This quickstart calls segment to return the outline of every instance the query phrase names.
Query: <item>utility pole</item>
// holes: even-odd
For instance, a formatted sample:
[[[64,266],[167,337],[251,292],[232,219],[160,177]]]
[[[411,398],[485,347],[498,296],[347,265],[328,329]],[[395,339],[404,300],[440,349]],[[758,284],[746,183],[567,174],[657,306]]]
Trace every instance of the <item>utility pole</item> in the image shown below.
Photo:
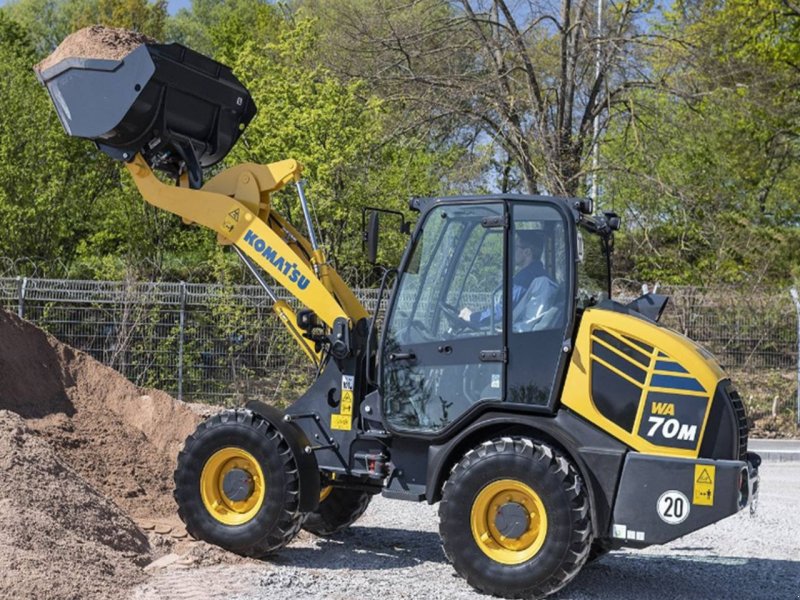
[[[599,114],[596,114],[593,120],[593,137],[592,160],[592,177],[591,196],[594,202],[595,208],[597,208],[598,202],[598,179],[599,157]],[[602,33],[602,26],[603,0],[597,0],[597,38],[595,50],[595,79],[599,79],[601,71],[601,50],[600,41]]]

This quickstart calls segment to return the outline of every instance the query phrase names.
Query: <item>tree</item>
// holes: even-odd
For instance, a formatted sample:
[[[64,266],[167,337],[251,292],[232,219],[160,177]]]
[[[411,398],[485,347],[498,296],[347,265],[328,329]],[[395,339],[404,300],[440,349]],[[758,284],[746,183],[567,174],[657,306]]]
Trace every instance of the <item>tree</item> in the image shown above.
[[[15,0],[2,9],[28,32],[36,53],[42,57],[53,51],[67,35],[80,28],[96,24],[136,30],[159,40],[164,39],[168,17],[166,0],[73,0]]]
[[[0,104],[0,219],[7,225],[0,241],[0,255],[15,261],[25,259],[27,265],[36,265],[39,275],[65,269],[75,258],[79,238],[92,230],[96,216],[92,209],[101,197],[112,187],[114,167],[111,162],[89,148],[85,142],[66,137],[46,94],[35,78],[32,68],[36,56],[34,44],[23,28],[0,13],[0,96],[3,100]]]
[[[387,140],[383,130],[389,116],[382,102],[366,92],[363,83],[353,80],[345,84],[324,67],[317,64],[318,40],[315,21],[301,16],[285,23],[273,40],[251,40],[240,48],[232,66],[251,92],[260,110],[231,156],[230,161],[270,162],[294,157],[304,165],[309,184],[309,196],[314,204],[323,242],[335,263],[364,266],[360,240],[361,209],[368,204],[405,211],[409,197],[416,195],[432,195],[443,190],[444,181],[439,172],[448,172],[456,153],[436,152],[413,138]],[[299,206],[291,195],[284,194],[278,205],[283,213],[302,224]],[[391,234],[386,240],[392,251],[385,254],[393,262],[399,259],[399,249],[404,240]],[[364,280],[354,274],[351,280]]]
[[[631,87],[651,85],[646,72],[636,61],[643,37],[636,22],[651,3],[633,0],[609,3],[602,29],[598,29],[594,3],[587,0],[562,0],[558,3],[525,2],[512,4],[502,0],[435,0],[366,2],[362,0],[319,2],[327,18],[335,19],[328,56],[332,67],[349,76],[365,79],[404,116],[398,122],[429,126],[447,135],[489,145],[489,151],[501,166],[503,181],[510,181],[515,170],[525,191],[570,195],[580,193],[588,172],[586,160],[593,144],[593,122],[598,117],[601,129],[607,125],[611,107],[623,100]]]
[[[664,50],[651,64],[653,76],[663,82],[661,89],[630,95],[625,119],[618,119],[607,136],[604,162],[610,170],[604,181],[607,201],[625,212],[628,232],[619,247],[634,278],[706,285],[747,281],[749,285],[784,284],[800,263],[800,170],[798,166],[798,71],[793,65],[800,64],[800,47],[785,38],[798,24],[780,8],[782,1],[748,2],[733,0],[721,7],[715,2],[681,2],[666,14],[661,28]]]

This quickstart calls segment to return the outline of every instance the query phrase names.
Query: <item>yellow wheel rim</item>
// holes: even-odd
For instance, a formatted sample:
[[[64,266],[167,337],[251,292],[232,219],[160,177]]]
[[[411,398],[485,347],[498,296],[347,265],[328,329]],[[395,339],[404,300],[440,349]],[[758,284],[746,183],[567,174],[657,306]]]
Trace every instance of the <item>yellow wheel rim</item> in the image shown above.
[[[510,479],[504,479],[490,483],[480,490],[472,505],[470,520],[473,537],[478,547],[491,559],[502,564],[513,565],[520,564],[534,557],[543,546],[547,532],[547,514],[541,499],[533,489],[522,482]],[[527,515],[527,524],[521,534],[511,537],[505,537],[498,527],[497,516],[502,507],[513,506],[517,514]]]
[[[321,503],[322,502],[329,496],[333,489],[333,486],[326,486],[321,489],[319,502]]]
[[[266,484],[261,466],[252,454],[239,448],[231,447],[216,451],[204,465],[200,479],[200,490],[204,505],[213,518],[226,525],[241,525],[253,519],[262,506],[265,498]],[[235,469],[245,472],[250,484],[250,493],[244,499],[236,500],[227,497],[224,487],[225,478]]]

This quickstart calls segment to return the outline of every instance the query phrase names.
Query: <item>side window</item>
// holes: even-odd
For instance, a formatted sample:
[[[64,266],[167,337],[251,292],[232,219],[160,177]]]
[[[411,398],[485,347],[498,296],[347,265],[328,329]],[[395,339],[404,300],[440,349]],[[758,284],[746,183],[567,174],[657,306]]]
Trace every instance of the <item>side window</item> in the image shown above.
[[[450,332],[451,324],[443,320],[440,324],[440,334],[449,338],[448,332],[454,334],[452,337],[469,337],[483,335],[490,331],[496,333],[502,330],[502,317],[499,310],[489,310],[489,307],[501,307],[503,266],[500,258],[503,254],[503,231],[499,228],[485,228],[476,224],[469,233],[460,260],[455,267],[454,277],[446,295],[448,306],[466,308],[478,314],[485,313],[487,318],[481,320],[476,317],[474,327]]]
[[[448,218],[448,214],[443,209],[437,209],[426,220],[423,231],[417,239],[407,267],[402,275],[395,308],[388,325],[387,336],[400,344],[420,342],[430,338],[431,334],[437,327],[437,305],[442,283],[445,279],[446,271],[451,264],[457,241],[460,237],[465,224]]]
[[[579,248],[583,251],[579,257],[578,272],[578,308],[586,308],[608,298],[608,266],[601,238],[597,235],[578,230]]]
[[[513,304],[512,321],[512,331],[518,333],[552,328],[560,326],[564,303],[561,298],[567,281],[567,260],[566,239],[563,218],[553,207],[534,205],[516,205],[514,211],[512,257],[514,273],[511,294]]]

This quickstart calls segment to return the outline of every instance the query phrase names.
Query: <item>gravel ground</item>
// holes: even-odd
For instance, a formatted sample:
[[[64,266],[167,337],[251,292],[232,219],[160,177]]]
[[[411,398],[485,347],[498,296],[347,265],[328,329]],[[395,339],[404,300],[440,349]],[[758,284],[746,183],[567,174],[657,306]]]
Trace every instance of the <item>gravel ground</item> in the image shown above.
[[[141,600],[194,598],[323,600],[328,599],[393,599],[397,598],[460,599],[488,598],[472,590],[449,566],[439,545],[437,507],[376,498],[365,516],[349,530],[334,538],[320,539],[305,533],[268,562],[237,560],[236,564],[189,568],[175,565],[156,571],[149,582],[135,590],[133,597]],[[706,600],[710,598],[800,600],[800,515],[798,511],[800,492],[800,463],[763,464],[760,503],[755,517],[742,513],[669,544],[640,551],[614,551],[596,563],[586,567],[566,589],[551,598],[562,600],[642,600],[666,598],[673,600]]]

